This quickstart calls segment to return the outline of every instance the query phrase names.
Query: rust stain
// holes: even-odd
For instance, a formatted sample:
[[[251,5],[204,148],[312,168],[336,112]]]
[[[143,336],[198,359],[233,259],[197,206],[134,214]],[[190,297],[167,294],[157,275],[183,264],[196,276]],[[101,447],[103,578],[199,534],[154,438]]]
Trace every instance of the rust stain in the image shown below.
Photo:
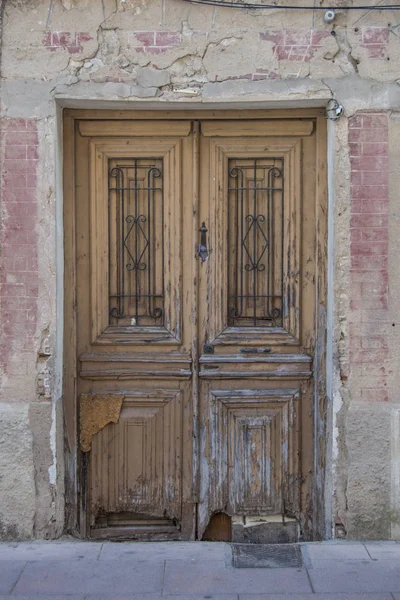
[[[83,452],[89,452],[91,448],[92,439],[98,432],[111,422],[116,423],[118,422],[123,401],[123,395],[103,395],[81,394],[80,399],[80,447]]]

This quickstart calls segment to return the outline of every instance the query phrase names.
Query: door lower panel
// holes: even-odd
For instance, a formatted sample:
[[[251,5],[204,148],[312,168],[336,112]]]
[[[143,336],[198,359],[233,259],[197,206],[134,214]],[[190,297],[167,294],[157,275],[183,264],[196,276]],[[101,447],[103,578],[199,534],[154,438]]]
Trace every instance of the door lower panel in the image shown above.
[[[249,517],[282,514],[298,518],[300,476],[299,471],[299,405],[301,401],[301,390],[296,388],[278,389],[267,389],[262,386],[262,382],[252,381],[252,388],[245,387],[247,382],[236,380],[229,384],[202,381],[200,435],[202,454],[200,485],[200,514],[199,525],[200,535],[205,530],[212,515],[217,512],[223,512],[233,517]]]

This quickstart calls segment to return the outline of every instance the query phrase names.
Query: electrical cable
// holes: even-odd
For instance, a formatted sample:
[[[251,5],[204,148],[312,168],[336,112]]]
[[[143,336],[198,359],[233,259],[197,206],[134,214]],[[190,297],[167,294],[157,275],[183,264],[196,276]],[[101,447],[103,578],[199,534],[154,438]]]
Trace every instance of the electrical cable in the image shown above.
[[[246,2],[226,0],[183,0],[186,2],[222,7],[248,9],[259,9],[268,10],[272,9],[305,10],[321,10],[325,11],[332,10],[336,11],[349,10],[366,10],[370,11],[393,10],[400,10],[400,4],[381,5],[345,6],[302,6],[284,5],[258,4]]]

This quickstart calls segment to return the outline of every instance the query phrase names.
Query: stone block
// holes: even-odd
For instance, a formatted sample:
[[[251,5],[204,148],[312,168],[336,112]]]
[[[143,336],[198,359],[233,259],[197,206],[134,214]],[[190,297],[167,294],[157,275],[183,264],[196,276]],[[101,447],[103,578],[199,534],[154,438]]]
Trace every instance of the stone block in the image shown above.
[[[389,407],[383,403],[371,403],[365,404],[352,404],[348,413],[347,422],[347,440],[349,461],[348,468],[348,483],[347,488],[348,510],[346,521],[347,534],[349,539],[388,539],[390,535],[390,439],[391,435],[390,422],[391,417]]]
[[[170,83],[170,73],[166,70],[158,70],[146,67],[139,71],[137,79],[137,83],[141,86],[146,88],[150,87],[150,88],[154,87],[155,88],[162,87]]]
[[[35,509],[35,496],[34,473],[32,451],[32,436],[29,425],[27,404],[0,404],[0,471],[1,475],[0,482],[0,539],[24,539],[32,537]]]
[[[265,544],[294,543],[298,541],[299,537],[299,526],[297,520],[287,520],[283,524],[281,515],[278,520],[274,520],[260,517],[247,518],[232,518],[232,541],[235,543],[252,543]]]

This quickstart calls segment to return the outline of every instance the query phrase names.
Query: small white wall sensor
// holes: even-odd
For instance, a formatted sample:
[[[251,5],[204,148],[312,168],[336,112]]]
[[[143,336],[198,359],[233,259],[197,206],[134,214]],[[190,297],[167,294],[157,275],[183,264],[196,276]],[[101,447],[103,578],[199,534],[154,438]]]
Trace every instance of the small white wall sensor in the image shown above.
[[[336,14],[334,10],[327,10],[324,16],[324,20],[326,23],[330,23],[334,21]]]

